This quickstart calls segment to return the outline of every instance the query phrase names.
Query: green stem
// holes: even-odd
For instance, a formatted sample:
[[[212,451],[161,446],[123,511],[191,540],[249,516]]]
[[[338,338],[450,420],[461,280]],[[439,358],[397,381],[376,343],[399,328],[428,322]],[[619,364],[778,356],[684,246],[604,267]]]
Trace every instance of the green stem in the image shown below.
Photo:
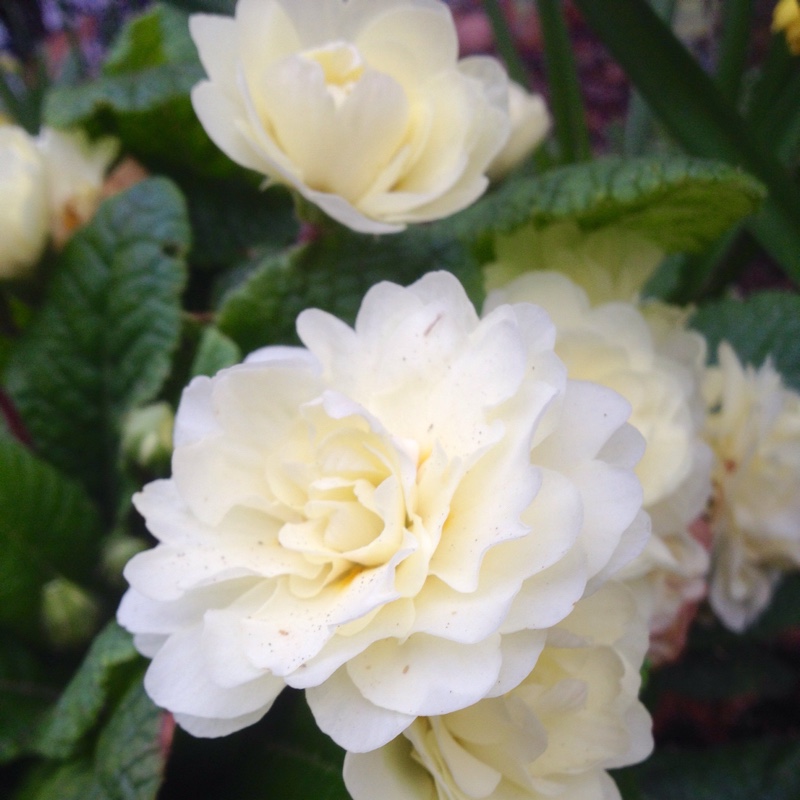
[[[722,93],[729,102],[736,104],[740,92],[743,75],[745,70],[750,33],[752,22],[753,0],[729,0],[723,4],[723,26],[716,72],[716,81]]]
[[[510,78],[527,88],[530,81],[527,69],[517,49],[505,15],[498,0],[483,0],[484,10],[492,26],[497,50],[505,64]]]
[[[591,147],[577,70],[565,18],[560,0],[538,0],[537,5],[544,43],[544,54],[550,92],[550,102],[555,125],[555,134],[559,149],[561,162],[566,164],[591,159]]]
[[[651,135],[653,119],[651,111],[639,92],[632,89],[626,121],[624,135],[624,154],[631,156],[642,155],[645,151]],[[652,6],[661,19],[668,23],[672,21],[677,0],[651,0]]]

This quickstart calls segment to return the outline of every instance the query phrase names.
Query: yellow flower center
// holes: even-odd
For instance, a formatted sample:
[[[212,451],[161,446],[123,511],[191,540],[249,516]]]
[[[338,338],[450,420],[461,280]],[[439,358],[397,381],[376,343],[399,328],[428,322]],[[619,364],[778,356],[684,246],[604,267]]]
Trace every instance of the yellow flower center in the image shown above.
[[[358,49],[352,44],[341,41],[336,41],[312,50],[305,51],[302,55],[305,59],[315,62],[321,67],[328,90],[338,107],[349,95],[364,72],[366,65]]]

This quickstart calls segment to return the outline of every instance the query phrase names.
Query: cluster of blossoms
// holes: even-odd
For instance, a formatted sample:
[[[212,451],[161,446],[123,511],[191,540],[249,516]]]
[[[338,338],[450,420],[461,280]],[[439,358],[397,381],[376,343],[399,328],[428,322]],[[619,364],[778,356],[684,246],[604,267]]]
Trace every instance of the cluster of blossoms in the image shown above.
[[[24,277],[37,264],[49,240],[57,247],[62,247],[73,231],[91,218],[100,202],[105,175],[118,150],[117,141],[107,138],[92,143],[83,131],[66,132],[44,127],[36,138],[17,125],[0,125],[0,197],[4,210],[0,220],[0,279]]]
[[[610,231],[586,235],[570,222],[544,232],[531,228],[497,243],[498,262],[487,269],[490,294],[480,315],[452,274],[432,272],[407,288],[383,282],[367,292],[353,328],[320,310],[305,310],[296,321],[302,347],[269,347],[186,388],[175,418],[171,477],[148,484],[134,502],[159,544],[129,561],[118,619],[151,662],[144,684],[151,697],[196,736],[222,736],[259,721],[286,686],[304,690],[318,725],[346,750],[345,782],[355,800],[372,797],[376,780],[386,798],[618,798],[607,770],[643,759],[652,748],[649,717],[637,698],[641,663],[675,657],[691,609],[704,597],[710,572],[712,604],[726,624],[740,628],[764,607],[778,570],[800,563],[800,510],[791,492],[800,471],[800,397],[786,390],[770,366],[749,372],[723,347],[719,366],[706,371],[706,344],[676,309],[641,302],[636,293],[662,253],[647,240]],[[286,186],[342,224],[364,233],[389,233],[463,209],[543,138],[550,121],[542,103],[511,83],[493,58],[458,59],[455,30],[447,7],[437,0],[239,0],[235,17],[194,16],[190,28],[208,76],[192,94],[195,110],[212,139],[234,161]],[[779,510],[764,508],[763,481],[788,492]]]

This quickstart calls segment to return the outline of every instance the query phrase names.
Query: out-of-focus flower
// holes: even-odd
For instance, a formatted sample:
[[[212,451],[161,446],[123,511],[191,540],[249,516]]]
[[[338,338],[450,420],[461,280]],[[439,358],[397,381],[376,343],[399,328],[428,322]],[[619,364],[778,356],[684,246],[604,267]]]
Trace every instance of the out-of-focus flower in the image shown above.
[[[90,220],[100,203],[106,173],[120,146],[117,141],[108,137],[93,142],[83,130],[63,131],[44,127],[39,134],[37,144],[42,155],[45,168],[50,211],[50,226],[54,245],[58,248],[62,247],[75,230]]]
[[[47,242],[49,213],[43,160],[32,137],[22,128],[14,125],[0,125],[0,279],[22,277],[32,269],[41,256]]]
[[[523,227],[509,235],[498,235],[495,241],[496,261],[485,268],[486,288],[490,290],[504,287],[514,279],[528,272],[540,270],[559,272],[569,277],[586,291],[592,304],[621,300],[628,302],[636,299],[645,283],[663,258],[664,252],[651,241],[636,233],[612,227],[606,227],[591,231],[583,231],[574,221],[563,221],[539,228],[532,225]]]
[[[192,90],[194,109],[212,140],[234,161],[291,187],[336,220],[361,233],[399,232],[406,224],[445,217],[469,205],[487,189],[486,171],[510,133],[506,75],[496,59],[477,56],[458,61],[458,41],[449,8],[436,0],[238,0],[234,18],[197,14],[190,19],[191,32],[209,78]]]
[[[797,0],[779,0],[774,9],[772,27],[772,31],[776,33],[782,31],[785,33],[787,44],[791,52],[796,55],[800,55],[800,5]]]
[[[710,519],[714,536],[712,572],[709,599],[713,609],[725,625],[735,631],[745,630],[769,603],[775,586],[783,572],[800,565],[800,395],[783,384],[781,377],[769,360],[759,369],[742,365],[732,348],[725,341],[719,346],[718,365],[709,368],[704,389],[709,410],[705,434],[716,456],[714,475],[715,496]]]
[[[178,722],[197,735],[223,735],[260,719],[285,684],[304,689],[319,726],[350,751],[368,751],[393,739],[419,716],[446,714],[509,691],[531,672],[551,626],[567,617],[576,601],[639,553],[649,529],[633,467],[642,452],[641,436],[625,422],[630,406],[613,391],[589,382],[568,382],[564,366],[554,353],[555,327],[542,309],[526,304],[500,306],[480,320],[459,283],[448,273],[433,273],[407,288],[383,282],[367,292],[353,329],[321,310],[303,311],[297,329],[306,348],[269,347],[211,378],[197,377],[185,391],[176,418],[172,479],[150,483],[134,501],[160,545],[130,561],[125,573],[131,585],[117,614],[143,653],[153,658],[144,684],[155,702],[175,712]]]
[[[708,553],[693,537],[688,528],[704,510],[711,492],[711,454],[701,437],[703,419],[700,383],[705,356],[704,340],[696,333],[687,331],[667,309],[649,309],[647,317],[632,303],[615,302],[592,306],[584,290],[561,273],[539,271],[527,273],[487,297],[487,309],[504,302],[531,302],[542,306],[552,317],[557,330],[556,353],[564,360],[571,378],[594,381],[616,390],[632,404],[631,422],[646,439],[646,452],[636,469],[643,486],[644,506],[652,518],[653,535],[643,553],[619,574],[637,590],[640,602],[649,608],[651,632],[655,636],[670,627],[685,603],[698,600],[705,593]]]
[[[510,81],[508,91],[511,132],[506,144],[490,165],[487,173],[490,180],[499,180],[526,159],[543,140],[551,127],[552,122],[543,97],[537,94],[532,94],[515,82]]]
[[[632,596],[621,587],[610,584],[579,603],[568,618],[549,633],[547,644],[530,675],[518,687],[502,697],[482,700],[475,706],[440,717],[419,718],[398,738],[375,752],[346,755],[344,771],[346,785],[354,800],[371,800],[378,785],[385,800],[469,798],[475,800],[548,800],[553,797],[574,800],[618,800],[620,794],[605,770],[642,761],[653,748],[649,716],[637,698],[640,683],[639,672],[648,641],[646,623],[637,613]]]

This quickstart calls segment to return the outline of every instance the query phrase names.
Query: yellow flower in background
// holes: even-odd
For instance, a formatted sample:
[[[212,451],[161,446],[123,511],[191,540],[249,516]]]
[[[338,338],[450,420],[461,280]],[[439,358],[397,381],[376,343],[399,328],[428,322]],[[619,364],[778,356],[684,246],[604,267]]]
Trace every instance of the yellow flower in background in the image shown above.
[[[776,33],[782,31],[784,31],[789,49],[794,55],[800,55],[800,5],[797,0],[779,0],[776,6],[773,14],[772,31]]]
[[[434,0],[239,0],[234,17],[201,14],[191,17],[190,30],[208,77],[191,92],[194,109],[211,139],[235,162],[292,188],[337,221],[361,233],[399,232],[406,224],[449,216],[475,201],[488,186],[486,171],[509,137],[508,79],[498,61],[487,56],[458,60],[457,32],[447,5]]]

